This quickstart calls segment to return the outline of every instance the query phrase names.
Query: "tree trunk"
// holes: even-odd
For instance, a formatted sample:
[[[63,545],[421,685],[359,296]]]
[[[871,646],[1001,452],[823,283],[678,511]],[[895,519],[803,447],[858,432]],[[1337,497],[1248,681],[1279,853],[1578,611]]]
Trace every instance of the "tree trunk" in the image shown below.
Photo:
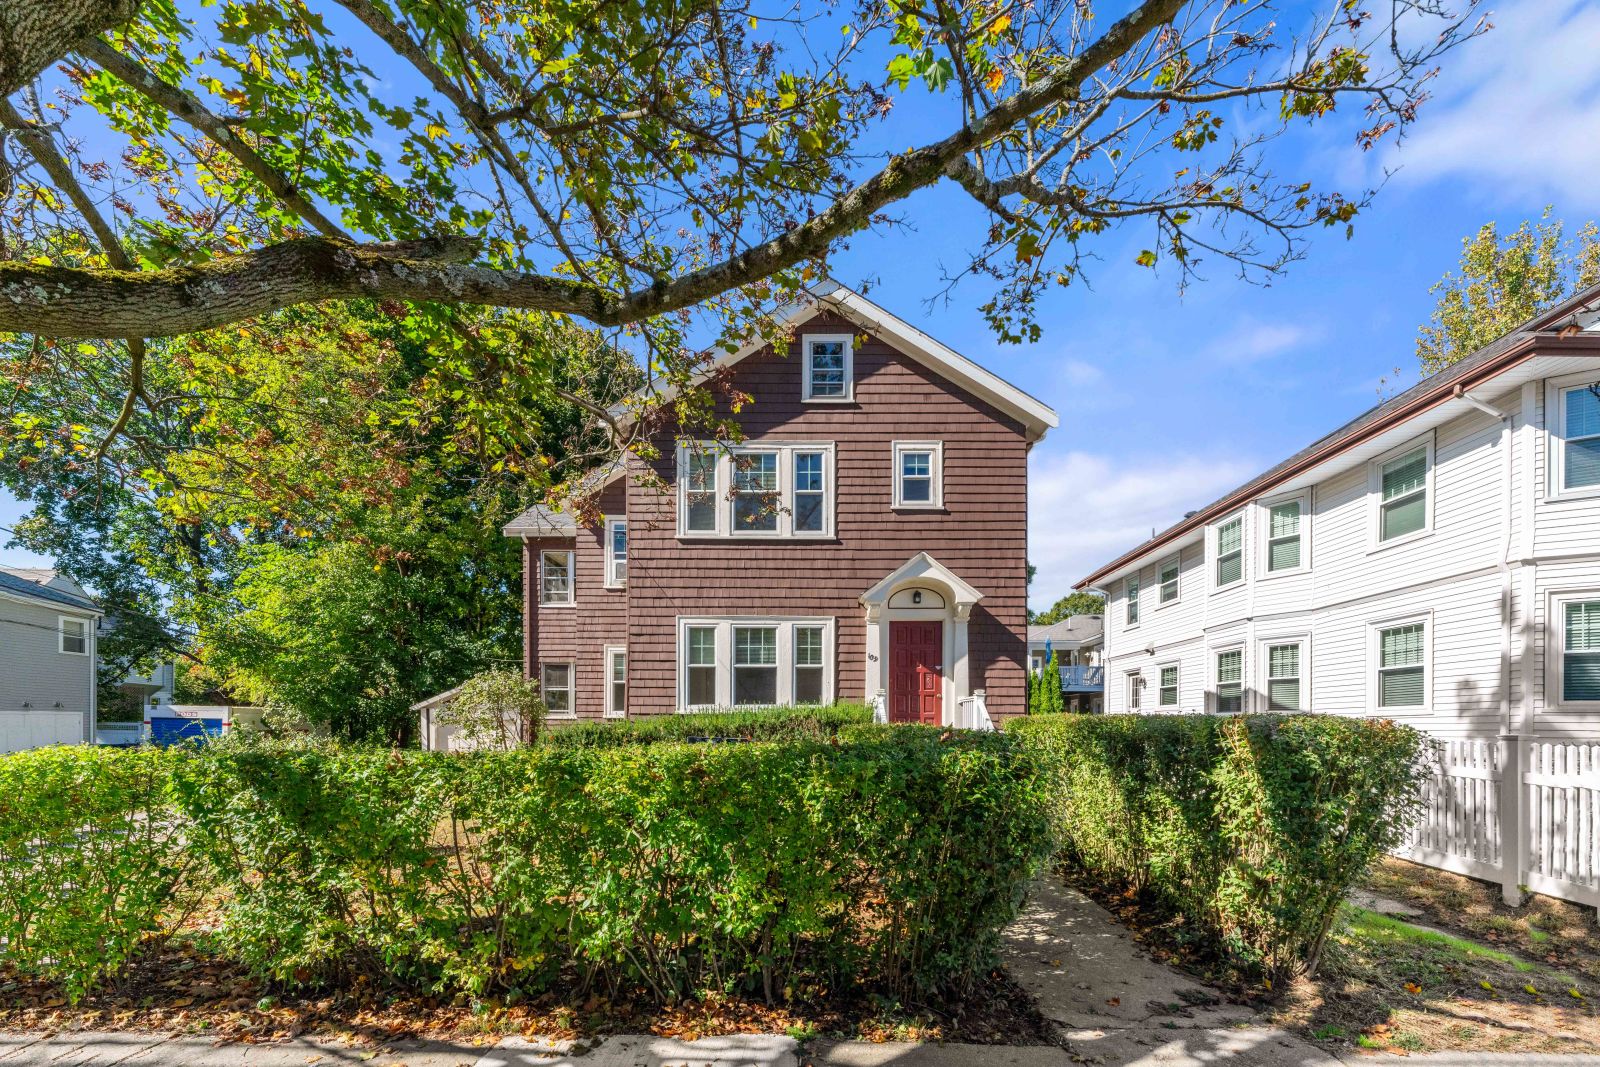
[[[29,83],[53,63],[61,59],[79,43],[132,20],[142,0],[0,0],[0,97],[8,97]]]

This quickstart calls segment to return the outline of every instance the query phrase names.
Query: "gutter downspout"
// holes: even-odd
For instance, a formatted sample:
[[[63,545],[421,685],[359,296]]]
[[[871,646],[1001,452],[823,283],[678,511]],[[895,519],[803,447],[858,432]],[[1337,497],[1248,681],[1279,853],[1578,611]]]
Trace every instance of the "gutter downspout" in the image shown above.
[[[1503,731],[1511,730],[1511,667],[1514,619],[1512,581],[1510,562],[1512,551],[1512,520],[1515,490],[1513,444],[1513,415],[1469,394],[1460,384],[1453,391],[1454,397],[1501,422],[1501,434],[1503,506],[1501,513],[1502,546],[1495,564],[1501,577],[1501,605],[1502,619],[1500,681],[1500,707]]]

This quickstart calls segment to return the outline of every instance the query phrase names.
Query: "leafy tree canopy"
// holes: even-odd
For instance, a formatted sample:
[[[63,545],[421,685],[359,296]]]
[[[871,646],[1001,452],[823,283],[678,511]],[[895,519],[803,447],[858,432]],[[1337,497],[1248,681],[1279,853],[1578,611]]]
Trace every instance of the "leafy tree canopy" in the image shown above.
[[[1034,339],[1037,295],[1077,277],[1093,240],[1120,226],[1136,227],[1139,264],[1169,264],[1186,279],[1206,257],[1260,276],[1295,259],[1306,227],[1348,227],[1369,194],[1315,186],[1307,174],[1275,172],[1268,149],[1286,129],[1352,112],[1340,128],[1366,146],[1413,121],[1439,56],[1481,29],[1473,0],[1448,11],[1434,0],[1403,0],[1371,10],[1360,0],[1327,0],[1319,17],[1266,0],[1144,0],[1125,6],[1082,0],[862,0],[836,5],[735,0],[226,0],[8,0],[0,9],[0,119],[7,136],[0,205],[0,328],[40,338],[127,338],[127,377],[97,383],[139,402],[142,339],[189,334],[325,298],[369,298],[557,312],[634,335],[656,381],[683,382],[697,366],[685,339],[709,328],[728,346],[770,327],[769,309],[800,290],[853,233],[893,224],[895,206],[933,183],[953,182],[990,214],[954,277],[977,276],[989,291],[982,309],[1003,339]],[[455,322],[431,312],[411,324],[419,337],[449,345]],[[481,365],[488,353],[466,349],[458,358]]]
[[[1458,271],[1449,273],[1429,290],[1439,298],[1429,324],[1420,327],[1416,350],[1425,374],[1439,371],[1512,330],[1530,318],[1600,280],[1600,229],[1592,220],[1581,225],[1573,237],[1568,237],[1564,221],[1552,218],[1548,208],[1537,222],[1524,221],[1503,237],[1494,221],[1485,224],[1476,234],[1464,240]]]
[[[59,351],[54,366],[28,338],[0,349],[0,380],[9,386],[0,416],[0,484],[32,506],[17,531],[24,546],[50,555],[97,593],[120,622],[105,669],[116,677],[131,663],[180,656],[200,662],[205,678],[243,700],[285,704],[347,736],[401,736],[410,720],[408,705],[492,664],[519,660],[521,560],[497,529],[546,480],[589,467],[609,440],[585,406],[604,408],[639,386],[635,363],[595,334],[549,316],[471,311],[458,314],[454,336],[495,353],[478,374],[466,376],[410,331],[416,312],[399,305],[332,303],[277,313],[249,324],[151,344],[145,357],[144,402],[128,412],[95,384],[126,372],[127,351],[121,344],[80,342]],[[126,417],[123,433],[108,437],[109,426]]]
[[[1104,613],[1105,602],[1103,597],[1084,592],[1076,591],[1059,599],[1046,611],[1039,613],[1030,613],[1030,625],[1049,625],[1075,615]]]

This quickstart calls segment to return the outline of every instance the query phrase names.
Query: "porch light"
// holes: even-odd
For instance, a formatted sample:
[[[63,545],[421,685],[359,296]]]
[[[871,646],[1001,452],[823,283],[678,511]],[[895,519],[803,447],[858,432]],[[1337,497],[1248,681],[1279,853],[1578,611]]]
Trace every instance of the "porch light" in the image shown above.
[[[922,593],[919,589],[912,592],[912,600],[913,604],[920,604],[922,601]]]

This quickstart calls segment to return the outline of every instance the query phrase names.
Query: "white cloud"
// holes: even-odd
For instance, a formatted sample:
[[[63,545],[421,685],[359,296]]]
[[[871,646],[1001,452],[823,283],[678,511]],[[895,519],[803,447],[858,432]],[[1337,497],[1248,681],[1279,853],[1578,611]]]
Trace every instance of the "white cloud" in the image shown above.
[[[1247,364],[1269,359],[1292,351],[1318,339],[1319,332],[1305,325],[1293,323],[1265,323],[1245,318],[1233,329],[1205,347],[1204,356],[1225,364]]]
[[[1105,373],[1100,367],[1082,360],[1070,358],[1062,363],[1060,376],[1064,384],[1073,388],[1084,388],[1101,384],[1105,379]]]
[[[1424,104],[1419,122],[1404,142],[1382,156],[1385,166],[1400,166],[1396,181],[1420,184],[1438,178],[1463,177],[1487,184],[1499,199],[1508,193],[1553,198],[1565,209],[1600,208],[1600,183],[1595,180],[1595,146],[1600,143],[1600,109],[1593,103],[1600,86],[1600,6],[1589,0],[1512,0],[1494,11],[1492,31],[1445,57],[1436,98]]]
[[[1165,460],[1148,458],[1132,462],[1080,451],[1050,454],[1041,447],[1030,456],[1029,560],[1038,568],[1029,600],[1035,609],[1042,609],[1071,591],[1072,585],[1099,566],[1149,538],[1153,529],[1165,529],[1188,511],[1207,504],[1260,471],[1261,465],[1243,458],[1188,455]]]

